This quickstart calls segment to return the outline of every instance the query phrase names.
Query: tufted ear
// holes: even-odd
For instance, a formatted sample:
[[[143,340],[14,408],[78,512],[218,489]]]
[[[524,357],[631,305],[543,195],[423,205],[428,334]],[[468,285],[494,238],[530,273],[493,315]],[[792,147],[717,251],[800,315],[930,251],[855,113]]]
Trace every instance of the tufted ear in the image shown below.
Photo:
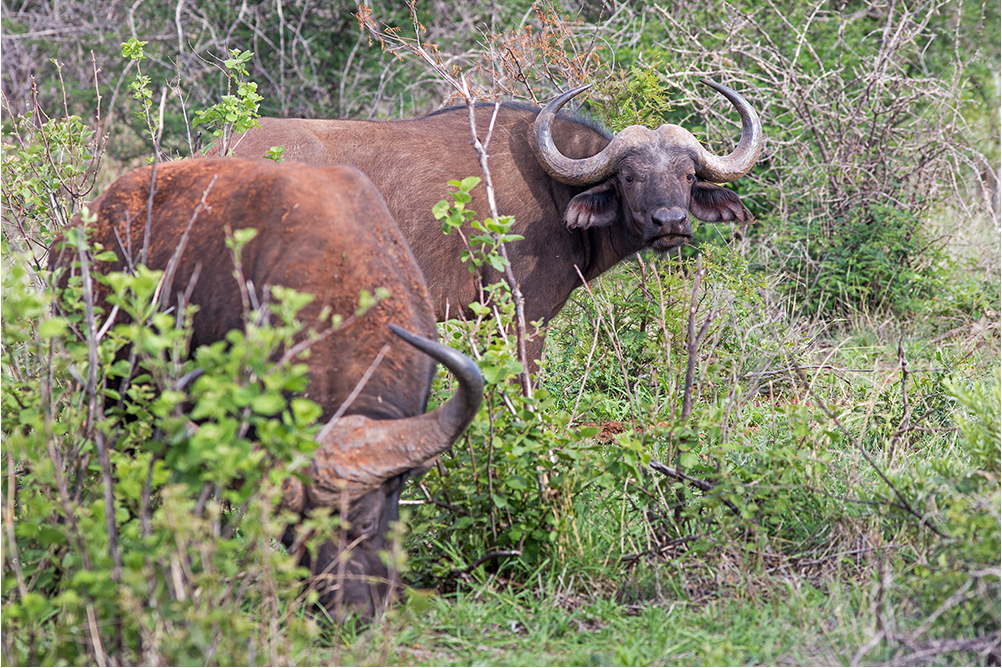
[[[609,179],[596,186],[577,195],[569,203],[564,216],[565,223],[568,229],[583,229],[610,225],[618,218],[620,211],[619,195],[614,180]]]
[[[700,220],[707,222],[737,221],[750,221],[753,217],[749,210],[745,207],[737,194],[726,188],[700,180],[698,180],[692,185],[689,209],[693,216]]]

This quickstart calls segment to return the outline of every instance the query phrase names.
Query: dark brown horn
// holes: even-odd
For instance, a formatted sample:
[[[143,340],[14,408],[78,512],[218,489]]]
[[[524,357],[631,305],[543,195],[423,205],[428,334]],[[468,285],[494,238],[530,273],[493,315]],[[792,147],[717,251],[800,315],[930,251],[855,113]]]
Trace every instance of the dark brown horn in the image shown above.
[[[393,477],[419,467],[446,449],[465,429],[475,417],[482,399],[483,379],[475,362],[463,354],[439,343],[418,336],[391,324],[390,328],[398,336],[444,365],[457,377],[459,388],[454,396],[430,413],[396,420],[378,420],[358,415],[342,416],[325,436],[314,453],[314,460],[309,472],[313,484],[306,490],[298,479],[291,479],[285,484],[283,505],[301,513],[305,508],[318,506],[339,507],[342,493],[347,493],[350,501],[356,499]]]
[[[442,451],[460,436],[473,420],[479,408],[482,399],[484,380],[477,364],[464,354],[454,349],[431,340],[416,335],[394,324],[389,324],[390,329],[398,336],[445,366],[456,378],[460,387],[454,396],[434,411],[419,418],[434,420],[442,434],[446,436],[448,442],[442,447]]]
[[[582,159],[572,159],[562,155],[555,146],[552,136],[552,125],[557,113],[568,100],[590,87],[590,83],[570,90],[556,97],[540,111],[534,123],[531,139],[531,144],[539,162],[550,175],[560,182],[571,185],[592,185],[610,176],[615,168],[616,161],[624,148],[624,142],[618,140],[625,130],[617,135],[610,144],[597,155]]]
[[[754,164],[765,144],[761,122],[755,110],[739,93],[728,87],[709,80],[700,79],[700,82],[710,86],[725,96],[734,106],[740,115],[742,123],[742,134],[738,145],[729,155],[721,157],[711,153],[701,146],[698,151],[696,173],[700,178],[717,183],[732,182],[748,173]]]

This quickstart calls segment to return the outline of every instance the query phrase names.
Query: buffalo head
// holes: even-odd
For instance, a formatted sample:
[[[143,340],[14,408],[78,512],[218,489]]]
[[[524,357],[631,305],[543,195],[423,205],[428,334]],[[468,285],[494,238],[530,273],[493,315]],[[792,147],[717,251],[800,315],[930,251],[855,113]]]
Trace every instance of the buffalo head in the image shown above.
[[[706,222],[750,220],[751,215],[735,193],[716,184],[735,181],[751,169],[763,146],[762,126],[756,112],[744,98],[728,87],[713,82],[703,81],[726,96],[739,112],[742,122],[742,138],[732,154],[720,158],[706,150],[690,132],[677,125],[665,124],[654,130],[635,125],[622,129],[601,152],[588,158],[572,159],[561,154],[554,144],[551,127],[558,111],[570,99],[590,86],[586,85],[571,90],[555,98],[539,113],[533,126],[532,145],[540,164],[556,180],[572,186],[588,186],[587,190],[573,197],[564,214],[564,221],[569,230],[608,226],[622,220],[632,234],[641,238],[643,245],[664,252],[688,241],[693,236],[688,213]]]
[[[393,420],[376,420],[360,415],[341,417],[331,429],[322,432],[309,470],[310,484],[306,485],[296,478],[285,482],[283,505],[300,514],[316,507],[341,508],[343,529],[341,539],[322,544],[315,558],[305,553],[302,562],[310,568],[323,606],[338,619],[346,609],[364,617],[370,616],[393,591],[393,577],[385,563],[385,555],[390,548],[388,537],[398,516],[399,497],[403,484],[409,476],[419,475],[428,469],[436,456],[458,438],[475,416],[482,398],[483,380],[476,364],[462,353],[409,332],[391,323],[390,328],[399,336],[448,368],[456,377],[459,387],[455,395],[431,413]],[[295,538],[288,531],[283,542],[289,547]]]

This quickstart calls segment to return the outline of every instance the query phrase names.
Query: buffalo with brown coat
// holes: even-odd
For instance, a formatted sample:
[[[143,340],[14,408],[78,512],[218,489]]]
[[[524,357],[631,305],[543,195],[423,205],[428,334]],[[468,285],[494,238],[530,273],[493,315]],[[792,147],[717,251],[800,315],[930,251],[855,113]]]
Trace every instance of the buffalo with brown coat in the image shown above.
[[[475,117],[481,138],[492,128],[487,152],[500,215],[514,216],[513,231],[525,239],[508,245],[508,256],[524,297],[526,321],[550,321],[585,277],[589,281],[645,247],[667,252],[692,238],[689,214],[708,222],[751,220],[752,216],[734,192],[715,184],[735,181],[752,168],[763,146],[762,126],[754,109],[740,94],[725,86],[707,81],[733,104],[743,122],[740,143],[728,156],[718,156],[707,151],[689,131],[668,123],[654,130],[639,126],[628,126],[613,137],[578,119],[556,114],[564,104],[586,86],[561,94],[543,109],[502,103],[493,121],[494,104],[477,105]],[[319,165],[349,163],[368,175],[378,188],[422,268],[439,320],[478,299],[478,281],[459,260],[465,247],[458,235],[444,236],[431,212],[433,205],[451,192],[446,181],[482,173],[471,141],[469,114],[465,107],[448,109],[414,120],[386,122],[262,118],[259,125],[234,141],[235,156],[260,159],[272,146],[284,146],[286,158]],[[490,214],[484,187],[478,188],[469,207],[483,216]],[[544,339],[537,337],[529,346],[529,359],[539,359]],[[490,283],[501,279],[490,272],[485,278]]]
[[[378,552],[387,548],[386,534],[396,517],[401,486],[408,476],[421,471],[467,427],[479,407],[483,383],[476,365],[464,355],[432,341],[436,336],[434,313],[420,270],[373,184],[358,169],[216,159],[158,164],[152,205],[148,210],[151,167],[122,176],[89,207],[97,219],[90,240],[116,252],[118,261],[95,263],[97,272],[121,271],[141,260],[149,210],[148,267],[165,270],[177,250],[179,258],[170,293],[190,289],[190,302],[199,307],[194,317],[192,348],[222,340],[230,329],[242,328],[243,303],[224,229],[254,228],[258,234],[242,249],[242,271],[250,287],[283,286],[314,295],[315,299],[298,314],[305,326],[322,332],[329,324],[318,321],[322,311],[349,316],[355,311],[362,290],[387,289],[390,295],[310,348],[307,396],[321,405],[324,421],[336,413],[385,345],[386,354],[342,416],[320,439],[306,486],[294,479],[287,483],[284,505],[302,514],[319,505],[337,509],[347,502],[351,553],[344,566],[344,579],[320,586],[322,603],[338,615],[342,605],[370,615],[392,587]],[[446,365],[458,378],[458,393],[433,412],[425,414],[436,360]],[[314,574],[337,572],[339,554],[336,542],[328,541],[311,562]],[[54,247],[49,260],[53,267],[63,262],[63,255]]]

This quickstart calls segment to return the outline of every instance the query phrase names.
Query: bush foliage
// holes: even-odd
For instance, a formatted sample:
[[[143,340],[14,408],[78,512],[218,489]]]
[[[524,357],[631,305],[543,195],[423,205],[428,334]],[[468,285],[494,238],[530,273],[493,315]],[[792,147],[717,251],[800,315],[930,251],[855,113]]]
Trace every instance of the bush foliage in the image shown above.
[[[388,661],[391,634],[400,648],[416,643],[417,628],[444,624],[438,600],[416,590],[435,589],[456,605],[498,591],[508,626],[515,609],[539,614],[546,577],[566,607],[750,600],[766,607],[802,588],[848,607],[852,621],[826,637],[840,662],[980,662],[999,650],[1000,424],[998,234],[998,7],[942,3],[817,5],[727,1],[704,6],[494,3],[477,1],[458,9],[433,2],[395,9],[348,4],[136,5],[77,3],[72,43],[62,14],[23,3],[4,16],[2,205],[3,295],[2,418],[4,470],[3,650],[5,663],[281,664],[322,662],[321,647],[334,647],[334,662]],[[75,213],[131,164],[192,155],[253,125],[258,114],[369,118],[407,117],[454,101],[461,75],[476,97],[537,103],[576,84],[596,82],[580,109],[614,131],[631,124],[682,123],[714,150],[727,152],[737,135],[732,112],[695,83],[705,76],[739,89],[762,114],[768,147],[751,175],[732,185],[757,217],[755,225],[697,225],[695,244],[672,257],[639,255],[577,291],[548,330],[542,376],[527,393],[517,341],[519,297],[507,282],[486,286],[470,317],[441,324],[442,338],[478,360],[487,382],[484,405],[468,431],[427,475],[405,490],[409,596],[405,607],[382,618],[383,638],[316,621],[302,571],[276,541],[289,518],[274,511],[280,483],[308,461],[319,411],[296,393],[305,388],[304,366],[274,355],[302,332],[295,315],[309,297],[278,289],[222,343],[190,351],[190,313],[158,313],[155,271],[91,277],[86,267],[103,254],[77,229],[63,232],[79,271],[62,292],[47,268],[46,249]],[[469,242],[463,262],[504,272],[512,220],[464,208],[485,175],[458,174],[431,215]],[[697,654],[708,662],[763,660],[722,642]],[[94,305],[95,281],[110,287],[115,318]],[[432,404],[450,395],[445,373],[436,380]],[[246,241],[237,230],[230,251]]]

